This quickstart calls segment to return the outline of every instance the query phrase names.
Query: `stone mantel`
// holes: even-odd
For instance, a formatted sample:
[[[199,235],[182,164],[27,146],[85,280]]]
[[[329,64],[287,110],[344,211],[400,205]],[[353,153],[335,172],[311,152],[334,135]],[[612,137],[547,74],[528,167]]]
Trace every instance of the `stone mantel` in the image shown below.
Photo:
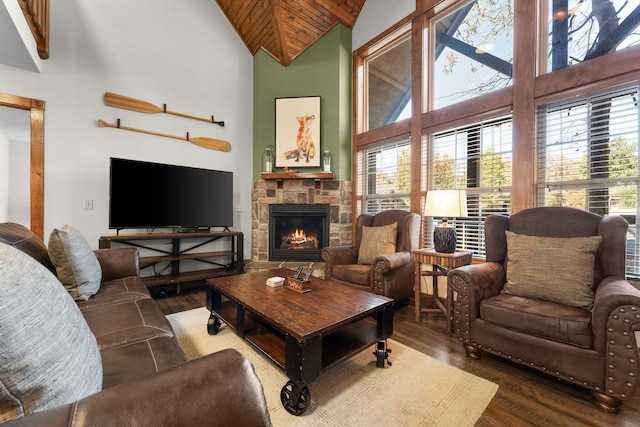
[[[351,244],[352,212],[351,181],[323,180],[317,189],[314,180],[306,179],[289,179],[282,182],[280,186],[274,180],[264,180],[254,181],[252,192],[252,237],[251,260],[256,261],[267,261],[269,257],[268,251],[269,231],[269,204],[330,204],[330,246],[346,245]]]

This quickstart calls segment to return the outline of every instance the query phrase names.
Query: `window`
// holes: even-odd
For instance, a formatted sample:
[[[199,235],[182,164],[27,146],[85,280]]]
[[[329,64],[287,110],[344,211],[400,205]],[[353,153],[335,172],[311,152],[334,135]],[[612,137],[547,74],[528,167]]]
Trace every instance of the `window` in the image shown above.
[[[478,0],[471,2],[438,20],[435,24],[433,107],[439,108],[508,86],[512,83],[513,43],[513,0]]]
[[[365,130],[372,130],[395,122],[411,116],[411,40],[410,27],[403,27],[376,45],[364,59],[365,79],[364,85],[365,89],[364,94],[366,113]]]
[[[404,141],[375,148],[371,148],[360,151],[358,155],[358,182],[362,184],[362,188],[358,191],[361,195],[362,203],[357,213],[377,213],[385,210],[394,209],[410,210],[410,195],[411,147],[409,141]]]
[[[468,217],[454,220],[458,236],[458,248],[471,250],[478,256],[485,256],[483,223],[488,214],[501,214],[508,215],[510,211],[511,162],[512,142],[512,123],[510,117],[501,117],[433,134],[430,153],[431,170],[429,188],[436,190],[453,189],[466,189],[467,197]],[[426,218],[424,242],[429,245],[432,240],[434,223],[433,218]]]
[[[538,111],[538,205],[543,206],[568,206],[580,208],[602,215],[616,214],[624,216],[630,224],[627,245],[627,275],[640,278],[640,256],[636,241],[638,230],[638,187],[640,183],[638,172],[638,151],[640,110],[638,106],[639,84],[633,84],[582,97],[565,100],[541,106]]]
[[[595,0],[548,0],[548,17],[549,57],[547,71],[553,71],[625,48],[640,43],[640,34],[635,31],[640,21],[640,7],[637,3],[626,0],[599,1]]]

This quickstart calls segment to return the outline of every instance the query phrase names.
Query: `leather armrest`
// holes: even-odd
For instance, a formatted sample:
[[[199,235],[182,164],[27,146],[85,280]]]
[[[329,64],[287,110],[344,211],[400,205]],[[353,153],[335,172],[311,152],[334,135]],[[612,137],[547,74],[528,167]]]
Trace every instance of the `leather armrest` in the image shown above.
[[[151,425],[161,427],[209,425],[271,426],[270,419],[261,383],[255,373],[251,362],[234,349],[227,349],[186,363],[143,379],[109,388],[74,403],[37,413],[8,422],[2,427],[29,426],[94,426]]]
[[[353,245],[349,245],[345,246],[336,246],[323,248],[322,253],[322,258],[325,263],[325,279],[329,280],[332,276],[332,270],[334,265],[342,265],[355,264],[357,263],[358,255]]]
[[[139,251],[135,248],[108,248],[104,249],[93,250],[102,268],[102,282],[126,277],[139,275]]]
[[[473,264],[456,268],[449,272],[447,282],[448,291],[453,292],[454,329],[459,331],[460,336],[465,343],[469,343],[470,337],[470,322],[478,318],[480,314],[480,304],[482,300],[499,293],[505,282],[505,272],[502,264],[495,262],[487,262],[480,264]]]
[[[378,257],[373,261],[372,266],[383,274],[385,274],[400,267],[404,266],[411,261],[411,254],[408,252],[395,252],[397,253],[386,254]]]
[[[599,353],[603,354],[610,339],[609,335],[613,333],[620,334],[624,342],[632,340],[633,331],[640,330],[640,291],[621,277],[606,277],[598,286],[595,293],[595,299],[592,314],[592,322],[594,338],[594,347]]]

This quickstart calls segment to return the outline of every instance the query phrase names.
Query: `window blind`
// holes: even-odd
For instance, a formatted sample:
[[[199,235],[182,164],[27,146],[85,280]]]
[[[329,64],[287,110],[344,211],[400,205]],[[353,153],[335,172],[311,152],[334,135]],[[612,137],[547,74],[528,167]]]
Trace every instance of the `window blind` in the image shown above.
[[[538,206],[570,206],[590,211],[602,215],[622,215],[630,224],[627,240],[627,275],[640,278],[640,265],[636,237],[638,233],[638,186],[640,182],[638,174],[638,151],[640,112],[638,101],[639,85],[635,84],[547,104],[538,108]]]
[[[359,182],[363,183],[362,193],[364,213],[376,213],[386,210],[393,209],[410,210],[411,150],[410,141],[407,140],[374,148],[366,149],[358,157],[359,163],[358,170],[360,178]]]
[[[484,220],[488,214],[508,215],[511,211],[512,121],[510,115],[463,126],[432,134],[428,160],[430,170],[428,188],[434,190],[457,189],[465,189],[467,193],[467,217],[450,220],[455,225],[458,238],[457,248],[473,251],[475,256],[485,256],[484,229]],[[440,223],[440,218],[424,217],[423,229],[425,246],[431,246],[433,241],[433,228]]]

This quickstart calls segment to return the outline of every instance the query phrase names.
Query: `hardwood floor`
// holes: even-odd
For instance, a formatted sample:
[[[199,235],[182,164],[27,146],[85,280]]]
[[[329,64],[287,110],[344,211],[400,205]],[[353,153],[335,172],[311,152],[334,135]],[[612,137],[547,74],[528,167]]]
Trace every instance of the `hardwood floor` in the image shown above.
[[[397,309],[394,316],[394,332],[393,339],[448,364],[499,384],[498,391],[478,422],[478,426],[640,426],[640,392],[636,392],[633,398],[625,402],[619,414],[608,414],[593,406],[590,394],[582,389],[485,353],[480,360],[468,359],[457,336],[446,332],[444,316],[430,314],[419,323],[415,322],[412,303]],[[197,308],[205,305],[205,288],[192,288],[178,294],[174,292],[154,297],[166,314]],[[393,362],[393,352],[389,358]]]

